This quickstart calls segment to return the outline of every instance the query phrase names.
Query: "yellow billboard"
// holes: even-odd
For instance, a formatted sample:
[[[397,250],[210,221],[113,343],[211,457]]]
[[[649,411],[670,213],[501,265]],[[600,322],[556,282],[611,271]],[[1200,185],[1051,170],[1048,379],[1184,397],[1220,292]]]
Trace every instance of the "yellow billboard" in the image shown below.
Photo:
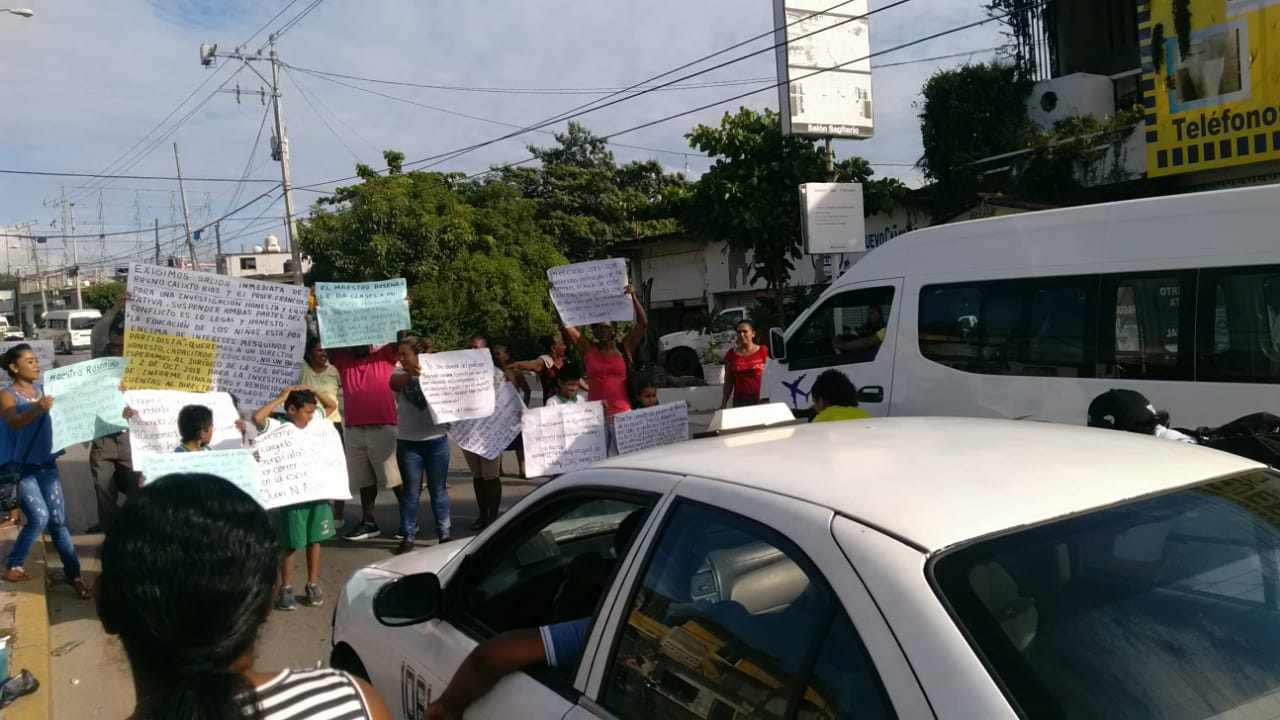
[[[1280,0],[1153,0],[1139,3],[1138,15],[1141,44],[1148,176],[1158,177],[1280,159]]]

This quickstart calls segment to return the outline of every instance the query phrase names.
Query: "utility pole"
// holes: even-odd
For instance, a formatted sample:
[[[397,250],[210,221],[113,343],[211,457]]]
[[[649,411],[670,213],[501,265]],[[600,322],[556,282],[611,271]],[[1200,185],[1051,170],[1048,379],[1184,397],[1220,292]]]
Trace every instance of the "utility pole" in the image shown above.
[[[174,143],[175,162],[183,212],[186,236],[193,271],[198,270],[197,257],[192,232],[189,216],[188,207],[183,183],[177,142]]]
[[[74,210],[75,204],[71,202],[69,207],[70,217],[70,231],[72,243],[73,255],[72,279],[75,285],[76,309],[83,309],[83,303],[78,256],[78,241],[76,235],[76,230]]]
[[[41,273],[40,267],[38,247],[39,239],[32,235],[32,249],[35,266],[35,278],[39,284],[40,290],[42,314],[48,312],[48,308],[46,294],[46,283],[44,278]]]
[[[154,264],[158,266],[161,264],[161,252],[158,217],[154,219],[154,241],[155,245],[154,252]]]
[[[272,107],[274,115],[275,145],[272,157],[280,162],[283,195],[285,204],[286,239],[292,256],[294,284],[303,285],[303,274],[290,175],[288,140],[282,111],[279,72],[280,62],[275,47],[275,34],[268,39],[269,53],[265,56],[261,54],[261,47],[256,54],[243,54],[239,48],[230,53],[218,53],[216,44],[203,44],[200,49],[201,63],[208,68],[217,57],[236,59],[248,64],[254,62],[270,62],[272,71],[270,81]],[[234,92],[239,96],[238,87]]]

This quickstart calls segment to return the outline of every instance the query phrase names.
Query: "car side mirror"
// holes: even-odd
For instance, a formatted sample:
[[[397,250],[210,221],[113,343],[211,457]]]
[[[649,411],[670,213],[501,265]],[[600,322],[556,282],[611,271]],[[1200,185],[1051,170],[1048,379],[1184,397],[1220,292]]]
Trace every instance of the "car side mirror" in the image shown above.
[[[391,581],[378,590],[372,602],[373,613],[378,622],[389,627],[403,627],[422,623],[438,617],[444,605],[444,593],[438,577],[433,573],[423,573],[407,576]]]
[[[783,328],[775,327],[769,330],[769,350],[770,354],[775,360],[782,361],[786,361],[786,348]]]

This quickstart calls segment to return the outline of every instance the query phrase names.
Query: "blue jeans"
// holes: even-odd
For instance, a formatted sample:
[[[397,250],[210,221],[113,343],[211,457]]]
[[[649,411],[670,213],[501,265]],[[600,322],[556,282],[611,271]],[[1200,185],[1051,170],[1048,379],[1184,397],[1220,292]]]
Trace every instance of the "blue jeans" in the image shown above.
[[[397,460],[403,484],[400,501],[401,530],[407,538],[413,539],[418,531],[418,519],[424,476],[434,518],[437,537],[442,539],[450,537],[451,522],[449,497],[445,486],[448,474],[450,455],[447,435],[441,437],[423,441],[397,440]]]
[[[65,505],[58,470],[55,463],[42,466],[27,466],[23,468],[23,476],[19,484],[20,507],[27,520],[16,540],[6,564],[7,568],[22,567],[34,544],[47,529],[62,560],[65,576],[69,579],[77,579],[81,575],[80,563],[76,555],[71,535],[66,525]]]

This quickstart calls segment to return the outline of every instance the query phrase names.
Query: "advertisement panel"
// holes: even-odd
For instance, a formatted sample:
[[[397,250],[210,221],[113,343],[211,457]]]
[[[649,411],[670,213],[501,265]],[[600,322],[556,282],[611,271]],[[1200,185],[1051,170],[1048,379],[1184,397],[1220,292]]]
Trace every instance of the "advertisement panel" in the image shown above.
[[[1148,173],[1152,178],[1280,159],[1280,28],[1280,0],[1154,0],[1139,5],[1139,31],[1142,42],[1142,55]]]
[[[874,130],[872,108],[868,0],[853,0],[833,7],[833,0],[774,0],[776,52],[779,84],[779,101],[784,133],[802,136],[848,138],[871,138]]]

